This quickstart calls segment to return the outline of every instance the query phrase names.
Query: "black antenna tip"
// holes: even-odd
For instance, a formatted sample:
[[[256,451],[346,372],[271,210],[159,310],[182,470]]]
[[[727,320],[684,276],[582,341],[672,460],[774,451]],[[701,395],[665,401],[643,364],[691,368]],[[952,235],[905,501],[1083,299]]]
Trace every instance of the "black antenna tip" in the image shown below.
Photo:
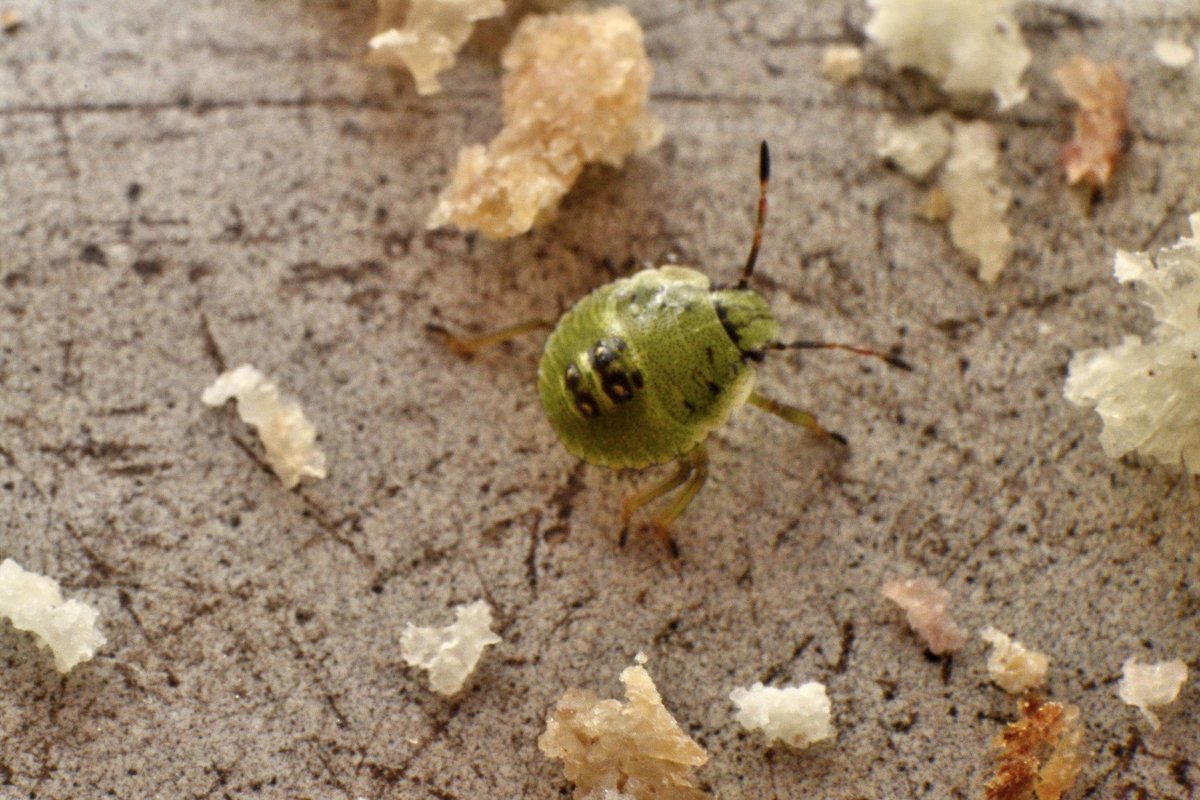
[[[767,141],[763,140],[760,147],[760,181],[766,182],[769,178],[770,172],[770,162],[769,149]]]

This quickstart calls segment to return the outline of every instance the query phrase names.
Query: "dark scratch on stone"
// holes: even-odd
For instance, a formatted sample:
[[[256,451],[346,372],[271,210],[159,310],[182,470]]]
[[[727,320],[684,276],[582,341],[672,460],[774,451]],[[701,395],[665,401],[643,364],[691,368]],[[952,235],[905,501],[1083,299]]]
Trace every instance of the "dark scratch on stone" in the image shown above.
[[[814,636],[810,634],[804,636],[794,647],[788,658],[776,664],[769,666],[758,680],[767,686],[772,683],[794,664],[797,659],[801,657],[814,640]]]
[[[549,500],[549,505],[555,509],[555,522],[545,532],[545,536],[550,537],[557,534],[567,535],[570,530],[570,518],[574,509],[574,501],[584,488],[583,476],[586,465],[584,461],[578,461],[571,471],[565,483],[556,490]]]
[[[842,624],[841,633],[841,641],[839,653],[837,661],[833,667],[833,672],[839,674],[843,674],[847,668],[851,652],[856,636],[853,621],[847,620]]]
[[[227,371],[227,362],[212,332],[208,317],[204,311],[199,312],[201,334],[204,345],[204,351],[206,355],[214,365],[218,373],[223,373]]]

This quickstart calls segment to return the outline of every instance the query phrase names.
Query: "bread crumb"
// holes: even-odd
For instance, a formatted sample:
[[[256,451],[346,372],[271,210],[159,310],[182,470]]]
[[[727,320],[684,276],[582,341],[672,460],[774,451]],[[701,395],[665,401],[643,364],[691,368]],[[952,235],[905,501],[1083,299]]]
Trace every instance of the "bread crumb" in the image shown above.
[[[955,621],[947,606],[951,596],[929,578],[922,577],[901,581],[896,580],[885,582],[880,593],[905,611],[908,624],[925,642],[930,652],[936,655],[955,652],[962,649],[968,638],[967,634]]]
[[[277,386],[251,365],[242,365],[221,375],[202,394],[202,403],[213,407],[220,406],[230,399],[236,399],[238,414],[243,421],[256,429],[263,443],[267,462],[288,489],[295,488],[303,478],[324,479],[327,473],[325,455],[315,446],[316,430],[297,403],[282,401]]]
[[[15,33],[24,23],[23,18],[19,12],[13,9],[6,9],[0,13],[0,27],[5,33],[10,34]]]
[[[504,0],[411,0],[401,27],[396,25],[403,12],[402,7],[394,1],[380,3],[380,22],[389,26],[370,39],[369,62],[383,66],[407,69],[413,76],[419,94],[426,95],[440,91],[441,86],[437,76],[455,64],[457,53],[470,37],[476,22],[502,15],[505,9]]]
[[[895,165],[909,176],[921,181],[945,160],[950,150],[952,140],[950,127],[946,119],[939,115],[932,115],[909,124],[898,124],[893,118],[885,116],[881,121],[876,131],[876,154]]]
[[[1063,149],[1063,162],[1070,185],[1085,182],[1098,188],[1108,184],[1117,161],[1123,151],[1128,124],[1128,87],[1113,64],[1099,65],[1082,56],[1077,56],[1054,72],[1055,76],[1063,90],[1079,107],[1074,120],[1074,138]]]
[[[811,681],[796,687],[773,688],[764,686],[760,681],[748,689],[737,687],[730,693],[729,699],[738,706],[737,721],[748,730],[761,730],[769,741],[780,741],[794,748],[803,749],[814,743],[835,737],[836,733],[831,723],[831,704],[824,685],[818,682]]]
[[[1135,283],[1139,299],[1151,309],[1158,323],[1145,342],[1139,336],[1126,336],[1120,345],[1106,349],[1085,349],[1072,357],[1063,395],[1071,402],[1083,406],[1094,406],[1105,425],[1100,440],[1106,455],[1117,459],[1132,451],[1169,465],[1183,464],[1192,474],[1200,474],[1200,349],[1197,345],[1200,324],[1200,212],[1189,217],[1193,235],[1153,254],[1117,252],[1113,271],[1119,283]]]
[[[631,795],[626,794],[613,789],[603,788],[599,788],[588,793],[582,800],[638,800]]]
[[[1026,99],[1027,89],[1020,84],[1021,75],[1032,59],[1012,12],[1015,0],[868,0],[868,6],[874,12],[865,29],[868,37],[884,48],[888,61],[895,70],[913,66],[938,81],[944,91],[952,93],[993,93],[1002,111]]]
[[[624,669],[620,677],[625,686],[626,703],[613,699],[600,700],[591,690],[571,689],[565,693],[548,717],[546,730],[538,740],[538,747],[547,757],[563,760],[565,777],[576,785],[574,798],[616,800],[610,795],[595,795],[597,791],[618,792],[639,800],[703,800],[710,797],[695,786],[692,770],[708,761],[706,752],[685,733],[664,706],[649,673],[640,664]]]
[[[949,199],[944,190],[940,187],[935,186],[930,189],[921,201],[914,208],[914,213],[920,218],[932,223],[943,222],[948,220],[952,212]]]
[[[1154,42],[1153,49],[1154,55],[1161,64],[1175,70],[1182,70],[1189,66],[1195,58],[1195,51],[1187,43],[1175,40],[1163,38]]]
[[[985,787],[985,800],[1057,800],[1073,785],[1087,759],[1082,746],[1084,730],[1079,709],[1074,706],[1045,701],[1035,696],[1026,696],[1019,700],[1020,719],[1008,725],[993,743],[1000,751],[994,777]]]
[[[0,615],[9,618],[16,629],[34,633],[40,646],[51,648],[57,671],[64,675],[80,662],[91,659],[106,640],[95,625],[99,613],[93,608],[78,600],[63,601],[59,584],[51,578],[25,570],[9,557],[0,564]]]
[[[1048,658],[1040,652],[1029,650],[1018,641],[1013,640],[1001,632],[990,626],[980,631],[980,637],[993,646],[987,662],[987,667],[991,680],[1007,692],[1016,694],[1044,684],[1049,664]]]
[[[486,148],[478,144],[460,151],[451,186],[443,192],[428,222],[430,228],[453,224],[464,230],[477,230],[494,239],[518,235],[552,219],[558,205],[587,163],[598,162],[618,167],[629,154],[649,149],[660,141],[663,126],[646,112],[651,69],[637,20],[623,7],[611,7],[596,11],[526,17],[517,28],[501,59],[504,70],[504,128]]]
[[[987,122],[977,121],[955,124],[951,152],[940,184],[949,201],[951,212],[949,226],[951,238],[957,248],[979,261],[978,278],[986,283],[996,283],[1011,254],[1013,238],[1003,219],[1012,198],[1012,190],[1001,183],[999,167],[999,142],[994,128]]]
[[[1123,663],[1123,676],[1119,684],[1118,693],[1121,700],[1127,704],[1137,707],[1154,729],[1160,728],[1160,720],[1149,708],[1167,705],[1175,701],[1187,679],[1188,673],[1187,665],[1181,660],[1168,661],[1145,665],[1139,664],[1136,658],[1130,658]]]
[[[864,61],[863,51],[859,47],[852,45],[830,45],[823,51],[820,66],[821,75],[838,85],[844,85],[863,75]]]
[[[432,690],[449,697],[460,691],[477,664],[485,647],[501,642],[501,638],[491,631],[492,618],[490,608],[485,600],[477,600],[473,604],[457,606],[455,623],[443,628],[423,628],[408,624],[401,637],[401,655],[408,665],[428,670]]]

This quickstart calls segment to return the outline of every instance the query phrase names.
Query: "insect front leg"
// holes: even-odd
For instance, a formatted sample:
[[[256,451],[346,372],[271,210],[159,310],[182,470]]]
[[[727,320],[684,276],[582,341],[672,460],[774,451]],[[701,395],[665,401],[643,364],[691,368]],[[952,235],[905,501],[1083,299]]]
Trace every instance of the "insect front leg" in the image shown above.
[[[709,459],[705,447],[702,442],[686,455],[678,459],[676,472],[659,482],[626,498],[622,506],[622,528],[618,544],[623,547],[627,542],[630,520],[633,514],[649,503],[683,487],[664,510],[654,517],[652,524],[656,533],[674,556],[678,557],[678,549],[669,534],[670,525],[683,513],[707,480]]]
[[[685,457],[678,460],[676,472],[666,478],[640,491],[627,496],[622,504],[621,516],[622,528],[619,536],[618,545],[623,548],[627,543],[631,518],[639,509],[676,489],[687,481],[691,475],[694,468],[689,458]]]
[[[451,350],[460,356],[469,356],[484,348],[505,342],[527,333],[539,330],[552,330],[554,323],[541,319],[533,319],[499,329],[483,336],[466,338],[454,335],[441,325],[434,323],[426,323],[426,329],[443,336]]]
[[[752,392],[746,401],[750,404],[781,418],[793,424],[804,427],[816,435],[831,438],[844,445],[848,443],[846,438],[838,433],[829,431],[819,424],[816,418],[812,413],[799,408],[770,399],[756,392]]]
[[[656,533],[674,556],[678,557],[678,550],[669,533],[669,527],[686,509],[704,485],[709,475],[709,459],[705,446],[701,442],[685,458],[689,463],[689,476],[681,491],[672,500],[669,506],[654,518],[653,522]]]

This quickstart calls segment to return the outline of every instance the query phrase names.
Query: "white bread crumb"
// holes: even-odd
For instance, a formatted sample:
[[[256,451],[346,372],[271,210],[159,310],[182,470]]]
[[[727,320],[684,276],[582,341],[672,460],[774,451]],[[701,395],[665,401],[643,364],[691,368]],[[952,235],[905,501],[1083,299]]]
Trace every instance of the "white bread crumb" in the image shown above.
[[[1178,696],[1188,676],[1187,665],[1181,660],[1167,661],[1144,665],[1138,663],[1136,658],[1130,658],[1123,663],[1123,676],[1118,687],[1118,695],[1122,701],[1139,709],[1154,729],[1160,728],[1160,720],[1149,708],[1167,705],[1173,702]]]
[[[303,478],[323,478],[327,475],[325,456],[315,445],[316,430],[297,403],[281,401],[277,386],[251,365],[243,365],[221,375],[202,394],[202,402],[215,408],[236,397],[238,414],[243,421],[256,429],[263,443],[267,461],[288,490],[296,487]]]
[[[761,730],[768,740],[780,741],[794,748],[803,749],[814,743],[836,737],[836,732],[831,723],[831,704],[824,685],[818,682],[811,681],[796,687],[773,688],[764,686],[760,681],[748,689],[737,687],[728,696],[738,707],[737,720],[746,730]]]
[[[409,665],[428,670],[432,690],[448,697],[459,692],[474,669],[485,647],[498,643],[502,639],[491,631],[492,618],[490,608],[485,600],[478,600],[471,604],[458,606],[455,610],[456,616],[455,622],[444,628],[424,628],[408,624],[401,638],[401,654]]]
[[[8,617],[16,629],[34,633],[42,647],[49,647],[53,653],[56,669],[64,675],[80,662],[92,659],[98,649],[107,641],[95,625],[98,611],[79,600],[63,601],[58,583],[51,578],[24,570],[13,559],[5,559],[0,565],[0,616]]]

